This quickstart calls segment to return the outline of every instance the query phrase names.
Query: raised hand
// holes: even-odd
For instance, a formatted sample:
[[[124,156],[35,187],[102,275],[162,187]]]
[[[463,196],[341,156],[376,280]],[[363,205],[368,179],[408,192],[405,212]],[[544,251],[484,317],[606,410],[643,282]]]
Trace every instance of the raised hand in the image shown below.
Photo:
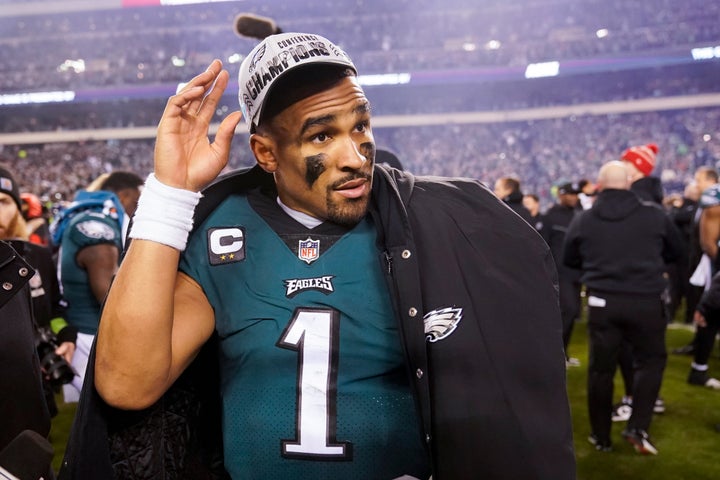
[[[211,144],[208,135],[208,129],[219,101],[228,83],[229,75],[227,71],[222,69],[222,63],[216,59],[210,65],[206,71],[198,75],[185,85],[180,92],[169,98],[159,125],[155,149],[155,174],[158,180],[169,186],[195,191],[199,191],[206,186],[220,173],[227,163],[234,131],[241,118],[241,113],[236,111],[227,116],[222,122]]]

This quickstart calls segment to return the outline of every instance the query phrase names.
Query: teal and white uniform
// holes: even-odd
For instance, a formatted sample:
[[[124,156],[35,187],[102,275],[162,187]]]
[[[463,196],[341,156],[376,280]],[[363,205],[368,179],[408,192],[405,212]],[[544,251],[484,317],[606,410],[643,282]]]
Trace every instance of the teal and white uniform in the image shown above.
[[[116,246],[119,252],[123,250],[121,228],[117,218],[100,211],[89,210],[76,214],[64,229],[60,245],[59,264],[59,272],[63,295],[68,304],[66,317],[69,324],[77,327],[80,333],[96,336],[101,310],[101,306],[91,289],[88,272],[77,264],[77,254],[82,249],[91,246],[110,243]]]
[[[216,329],[219,335],[225,466],[233,479],[307,479],[311,478],[392,479],[406,474],[425,480],[430,474],[428,456],[422,444],[417,417],[388,290],[381,269],[376,243],[376,232],[369,217],[349,231],[327,223],[311,230],[295,222],[276,205],[274,200],[257,193],[249,197],[231,195],[195,230],[181,259],[180,269],[200,283],[215,312]],[[284,232],[276,232],[279,219]]]

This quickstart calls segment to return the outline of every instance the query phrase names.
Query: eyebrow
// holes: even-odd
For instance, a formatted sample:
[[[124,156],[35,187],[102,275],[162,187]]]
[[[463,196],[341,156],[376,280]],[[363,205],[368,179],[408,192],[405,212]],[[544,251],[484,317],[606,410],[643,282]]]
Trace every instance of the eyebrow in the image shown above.
[[[318,125],[326,125],[331,123],[336,120],[337,116],[332,114],[309,118],[304,122],[300,131],[301,136],[305,134],[308,129]],[[357,105],[352,109],[351,113],[357,116],[362,115],[369,114],[370,110],[369,102],[366,101]]]

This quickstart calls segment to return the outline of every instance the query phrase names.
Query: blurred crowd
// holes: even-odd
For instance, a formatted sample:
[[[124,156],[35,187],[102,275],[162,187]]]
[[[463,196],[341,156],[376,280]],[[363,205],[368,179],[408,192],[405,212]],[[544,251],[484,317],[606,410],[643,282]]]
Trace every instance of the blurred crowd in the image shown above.
[[[695,169],[704,165],[715,166],[720,158],[720,140],[717,136],[716,127],[720,121],[720,108],[698,109],[613,115],[586,116],[518,122],[378,128],[374,129],[377,146],[391,150],[398,156],[406,170],[419,174],[472,177],[491,185],[500,176],[513,175],[521,178],[523,192],[538,194],[543,208],[552,202],[552,187],[560,182],[593,177],[602,163],[618,158],[623,150],[632,145],[654,141],[660,148],[654,175],[659,176],[668,194],[681,192],[691,180]],[[12,166],[23,188],[51,201],[71,200],[76,189],[82,188],[99,175],[114,170],[129,170],[144,176],[151,171],[154,142],[150,140],[111,140],[74,143],[4,146],[0,151],[0,163]],[[238,134],[234,140],[229,169],[253,165],[246,134]]]
[[[272,0],[255,7],[258,14],[272,16],[284,31],[314,31],[334,40],[352,54],[361,71],[369,73],[491,66],[523,66],[530,62],[585,58],[651,51],[715,41],[720,37],[720,27],[715,20],[720,13],[720,5],[702,0],[687,0],[679,10],[671,0],[636,2],[585,0],[537,0],[526,2],[411,1],[385,2],[378,0],[366,0],[343,6],[344,15],[334,1],[318,0],[298,3]],[[221,2],[210,9],[203,5],[188,5],[173,8],[155,7],[76,12],[55,16],[0,17],[0,43],[7,54],[0,61],[0,67],[5,73],[0,81],[0,92],[31,91],[49,88],[74,89],[91,86],[121,85],[129,82],[145,84],[185,80],[206,64],[210,54],[227,58],[237,52],[248,51],[254,40],[236,36],[233,31],[233,19],[239,12],[237,2]],[[65,60],[83,58],[86,71],[80,76],[70,68],[59,68]],[[173,66],[172,57],[184,59],[184,65]],[[599,29],[607,29],[607,36],[597,35]]]

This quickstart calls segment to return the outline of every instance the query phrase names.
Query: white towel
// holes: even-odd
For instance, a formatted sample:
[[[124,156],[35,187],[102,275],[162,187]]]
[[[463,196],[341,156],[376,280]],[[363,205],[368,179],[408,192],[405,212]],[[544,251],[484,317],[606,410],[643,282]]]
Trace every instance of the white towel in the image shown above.
[[[693,285],[700,287],[702,286],[706,291],[709,287],[711,282],[712,277],[711,270],[711,261],[709,255],[703,254],[695,270],[689,280],[689,282]]]

